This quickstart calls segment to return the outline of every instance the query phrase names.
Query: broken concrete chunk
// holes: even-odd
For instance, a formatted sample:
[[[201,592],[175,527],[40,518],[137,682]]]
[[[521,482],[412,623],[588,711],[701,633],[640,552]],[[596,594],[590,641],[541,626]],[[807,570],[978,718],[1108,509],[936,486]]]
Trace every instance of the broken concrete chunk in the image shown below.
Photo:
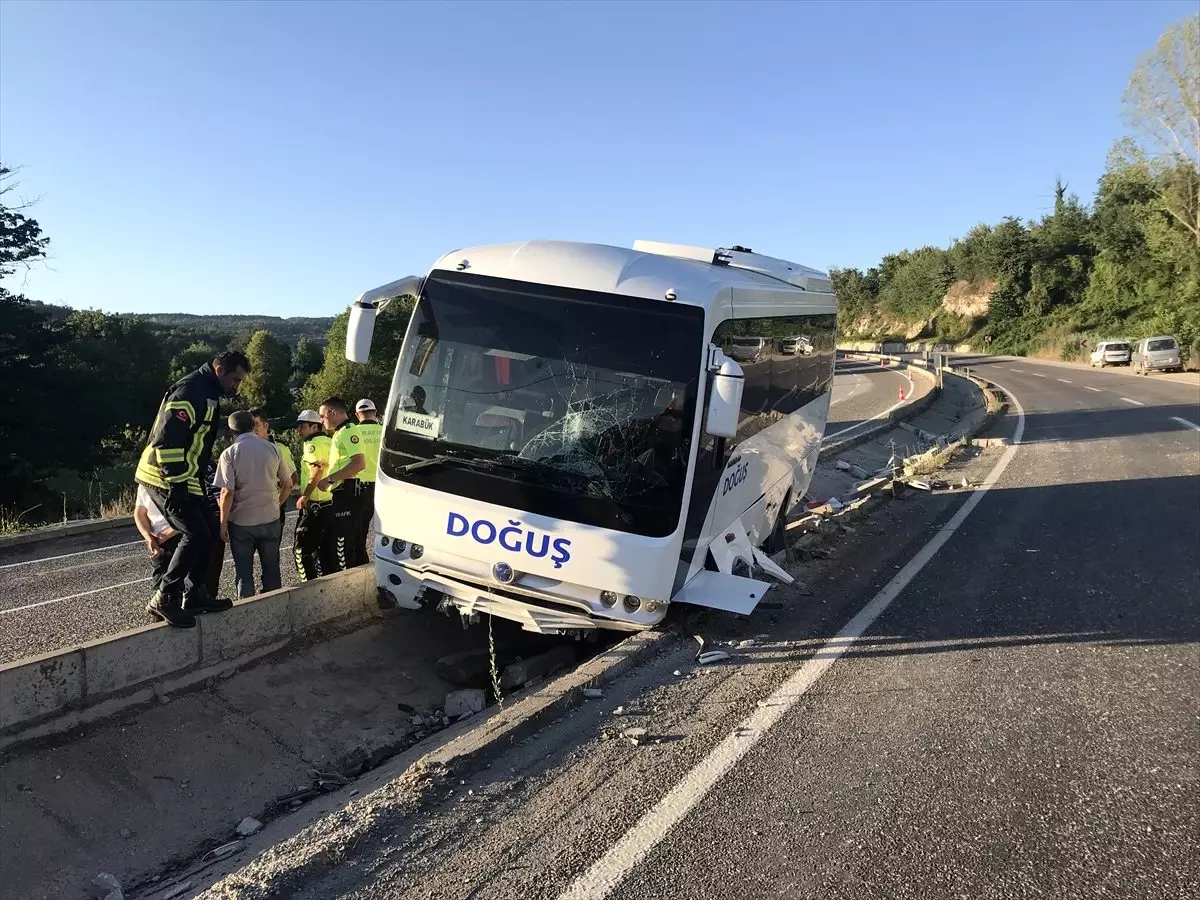
[[[246,837],[253,835],[263,828],[263,823],[255,818],[247,816],[241,821],[236,828],[236,832],[239,836]]]
[[[92,881],[92,886],[96,889],[95,896],[100,897],[105,897],[113,892],[122,892],[122,887],[119,881],[114,875],[104,872],[100,872]]]
[[[445,711],[444,719],[461,716],[465,713],[477,713],[482,711],[486,702],[486,696],[484,691],[480,689],[463,689],[446,694],[444,707]]]
[[[838,459],[835,464],[838,469],[844,471],[849,471],[851,468],[851,464],[844,460]]]
[[[595,688],[584,688],[582,692],[583,696],[588,699],[600,699],[604,696],[602,690]]]
[[[527,684],[535,679],[544,677],[559,669],[571,666],[575,661],[575,651],[572,646],[560,645],[534,657],[513,663],[504,668],[501,678],[501,688],[514,688]]]
[[[856,478],[863,479],[867,478],[870,474],[864,468],[858,465],[854,465],[850,467],[850,471]]]

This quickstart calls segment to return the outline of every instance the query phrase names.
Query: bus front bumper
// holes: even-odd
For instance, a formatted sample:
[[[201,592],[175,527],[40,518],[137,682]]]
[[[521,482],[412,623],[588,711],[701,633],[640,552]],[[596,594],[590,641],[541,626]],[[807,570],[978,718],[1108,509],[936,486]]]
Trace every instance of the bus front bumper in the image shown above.
[[[376,579],[381,605],[407,609],[419,609],[431,604],[442,610],[455,609],[465,618],[471,619],[479,615],[489,615],[519,623],[523,630],[544,634],[550,634],[597,629],[630,632],[642,631],[649,626],[636,623],[597,618],[584,613],[561,609],[499,594],[477,585],[468,583],[437,573],[427,571],[416,573],[401,565],[388,563],[376,565]]]

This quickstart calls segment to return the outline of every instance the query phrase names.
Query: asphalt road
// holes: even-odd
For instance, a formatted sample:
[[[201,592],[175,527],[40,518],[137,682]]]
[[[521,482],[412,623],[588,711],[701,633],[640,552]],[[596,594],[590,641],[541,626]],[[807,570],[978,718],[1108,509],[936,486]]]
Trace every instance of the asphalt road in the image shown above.
[[[0,663],[49,652],[152,622],[143,609],[149,594],[148,556],[135,530],[132,527],[0,551]],[[866,363],[839,360],[833,391],[829,434],[849,430],[895,405],[897,389],[908,382],[903,374]],[[290,554],[295,518],[290,513],[285,527],[282,568],[285,586],[298,582]],[[223,580],[224,596],[235,596],[232,560],[227,554]]]
[[[988,490],[929,495],[885,507],[826,563],[810,565],[804,585],[774,592],[787,601],[781,613],[707,638],[751,640],[723,664],[699,668],[683,646],[633,671],[574,714],[505,753],[471,781],[444,783],[431,804],[350,847],[290,895],[299,898],[766,898],[1181,898],[1200,894],[1200,489],[1200,390],[1190,385],[1030,363],[977,359],[976,369],[1002,383],[1024,410],[998,424],[1021,443],[1010,449],[989,449],[961,469]]]

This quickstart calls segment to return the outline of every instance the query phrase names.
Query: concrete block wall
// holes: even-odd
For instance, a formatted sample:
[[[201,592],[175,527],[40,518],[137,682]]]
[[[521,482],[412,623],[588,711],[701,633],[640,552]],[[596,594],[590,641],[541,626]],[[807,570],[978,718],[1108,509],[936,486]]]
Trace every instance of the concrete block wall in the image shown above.
[[[176,629],[159,623],[48,654],[0,666],[0,747],[36,726],[42,734],[62,730],[88,718],[83,712],[101,707],[108,713],[234,668],[253,659],[282,648],[321,627],[369,620],[378,615],[373,566],[365,566],[235,603],[230,611],[200,616],[195,629]]]

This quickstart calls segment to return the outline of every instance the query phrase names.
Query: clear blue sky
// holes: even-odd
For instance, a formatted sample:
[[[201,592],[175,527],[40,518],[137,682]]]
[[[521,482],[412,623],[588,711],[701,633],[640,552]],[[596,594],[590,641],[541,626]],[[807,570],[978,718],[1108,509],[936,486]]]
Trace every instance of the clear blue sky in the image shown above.
[[[975,223],[1047,212],[1057,174],[1089,202],[1111,143],[1123,132],[1118,102],[1133,65],[1168,25],[1195,10],[1195,2],[728,3],[475,3],[5,2],[0,3],[0,157],[14,167],[53,246],[50,266],[28,276],[22,290],[34,299],[109,310],[332,315],[365,289],[425,269],[442,252],[477,243],[546,237],[627,245],[638,238],[716,246],[737,243],[816,267],[873,265],[886,252],[931,243],[945,246]]]

